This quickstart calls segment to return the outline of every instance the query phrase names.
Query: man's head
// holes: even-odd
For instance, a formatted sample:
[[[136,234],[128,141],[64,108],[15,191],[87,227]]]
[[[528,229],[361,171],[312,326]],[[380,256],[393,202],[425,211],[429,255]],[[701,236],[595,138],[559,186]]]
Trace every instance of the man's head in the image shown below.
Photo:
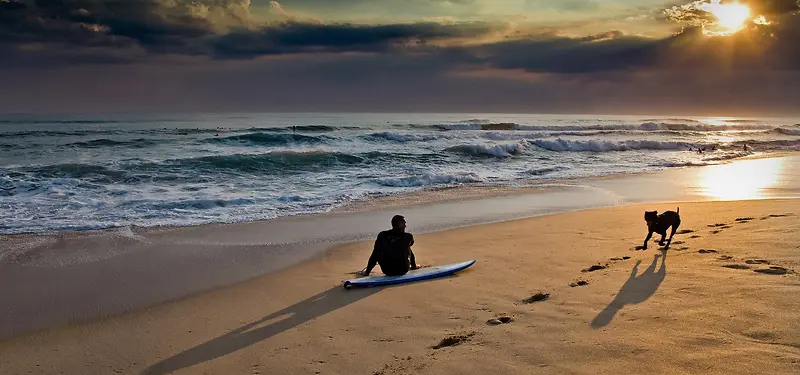
[[[391,224],[393,229],[395,230],[404,231],[406,227],[406,223],[405,218],[401,215],[396,215],[392,217]]]

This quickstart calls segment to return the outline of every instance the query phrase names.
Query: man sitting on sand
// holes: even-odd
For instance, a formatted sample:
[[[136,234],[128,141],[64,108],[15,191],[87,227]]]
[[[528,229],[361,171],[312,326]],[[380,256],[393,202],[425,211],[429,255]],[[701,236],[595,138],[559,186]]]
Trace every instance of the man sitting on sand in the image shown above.
[[[376,264],[380,264],[381,269],[384,274],[388,276],[399,276],[404,275],[411,269],[416,269],[417,267],[411,247],[414,243],[413,235],[405,232],[406,226],[406,222],[404,217],[400,215],[396,215],[391,219],[392,229],[383,231],[379,233],[375,242],[373,251],[368,261],[368,265],[360,274],[364,276],[368,276]]]

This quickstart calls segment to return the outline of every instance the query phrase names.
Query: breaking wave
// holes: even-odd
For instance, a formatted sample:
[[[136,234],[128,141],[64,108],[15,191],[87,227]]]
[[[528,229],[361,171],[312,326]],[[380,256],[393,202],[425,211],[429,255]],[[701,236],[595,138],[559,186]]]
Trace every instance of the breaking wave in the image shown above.
[[[528,142],[524,140],[519,141],[521,142],[509,144],[483,144],[461,145],[448,148],[445,151],[464,154],[473,156],[488,157],[505,158],[520,154],[526,149],[528,148]]]

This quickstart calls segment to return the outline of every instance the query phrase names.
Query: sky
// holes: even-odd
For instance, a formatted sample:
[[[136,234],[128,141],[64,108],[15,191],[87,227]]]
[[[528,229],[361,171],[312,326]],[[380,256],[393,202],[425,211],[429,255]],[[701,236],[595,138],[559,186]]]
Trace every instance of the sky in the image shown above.
[[[800,116],[800,0],[707,0],[685,1],[643,0],[361,0],[0,0],[0,113],[211,112],[466,112],[634,114],[679,114],[705,116]]]

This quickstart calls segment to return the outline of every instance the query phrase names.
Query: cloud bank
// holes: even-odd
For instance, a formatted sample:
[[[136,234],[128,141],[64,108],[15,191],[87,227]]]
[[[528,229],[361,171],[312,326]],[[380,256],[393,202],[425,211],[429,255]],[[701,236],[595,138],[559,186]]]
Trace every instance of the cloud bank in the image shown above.
[[[372,108],[393,108],[400,102],[423,106],[437,101],[433,98],[408,98],[420,92],[445,98],[440,103],[472,105],[505,100],[491,108],[507,110],[506,104],[519,106],[527,97],[557,108],[579,107],[594,96],[610,101],[609,88],[624,88],[629,92],[672,93],[662,99],[685,104],[679,89],[706,92],[707,96],[728,97],[714,90],[732,89],[756,92],[749,87],[765,81],[775,85],[772,102],[800,100],[793,92],[800,65],[800,7],[795,0],[740,0],[749,6],[754,16],[763,16],[769,23],[749,23],[746,29],[726,37],[710,37],[702,32],[705,22],[714,22],[696,0],[656,10],[660,18],[653,21],[672,26],[675,32],[657,38],[614,29],[591,35],[573,35],[569,29],[536,29],[515,22],[461,21],[456,18],[433,17],[416,22],[372,23],[329,22],[304,14],[294,13],[288,2],[263,1],[261,9],[245,0],[0,0],[0,79],[12,79],[21,87],[26,86],[21,77],[30,77],[26,89],[0,90],[0,109],[4,96],[15,105],[42,93],[58,92],[42,78],[45,71],[64,70],[84,81],[104,78],[122,88],[135,84],[113,75],[152,75],[154,84],[172,96],[203,95],[203,109],[213,105],[213,93],[237,98],[240,104],[270,88],[271,105],[302,106],[303,102],[342,104],[347,109],[356,104],[343,101],[359,99]],[[560,8],[591,9],[603,0],[552,3]],[[370,94],[349,93],[350,98],[341,97],[344,86]],[[73,82],[54,74],[49,82]],[[165,62],[182,68],[153,68]],[[121,95],[98,88],[107,98]],[[755,98],[751,92],[749,102],[768,106]],[[377,87],[395,94],[377,94]],[[319,98],[310,98],[309,92],[319,93]],[[712,102],[701,97],[691,100]]]

